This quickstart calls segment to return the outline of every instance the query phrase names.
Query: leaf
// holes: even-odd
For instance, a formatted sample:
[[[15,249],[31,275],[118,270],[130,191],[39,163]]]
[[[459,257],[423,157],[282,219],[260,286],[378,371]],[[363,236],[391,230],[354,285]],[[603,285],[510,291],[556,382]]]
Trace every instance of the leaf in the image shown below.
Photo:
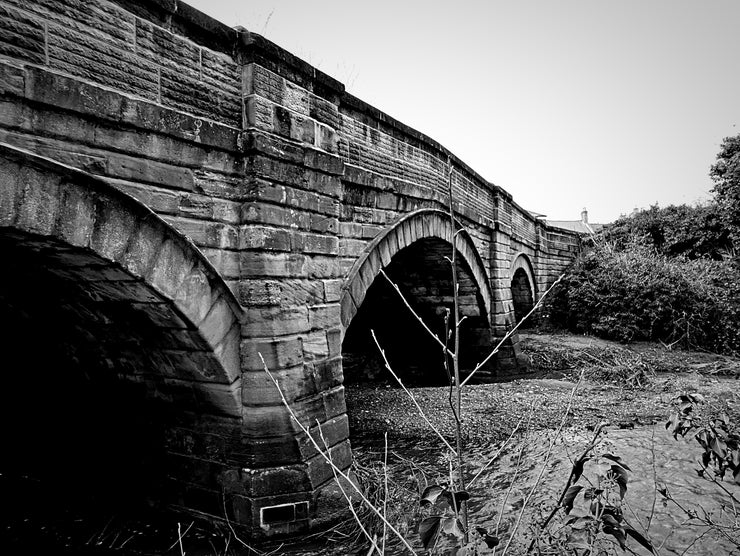
[[[569,514],[573,507],[574,501],[578,494],[584,487],[580,485],[573,485],[568,488],[563,499],[562,506],[565,510],[565,514]]]
[[[688,398],[693,402],[698,403],[704,403],[706,398],[702,395],[698,393],[690,393],[692,394],[688,394]]]
[[[437,499],[445,490],[444,488],[438,485],[429,485],[423,492],[420,501],[420,505],[433,505]]]
[[[425,549],[428,550],[434,545],[440,529],[441,516],[434,516],[423,519],[420,524],[419,529],[419,533],[422,544]]]
[[[442,495],[449,505],[453,507],[460,508],[462,502],[470,499],[469,493],[465,491],[459,491],[452,493],[447,490],[442,491]],[[453,496],[454,498],[454,505],[453,502]]]
[[[626,544],[626,534],[625,529],[621,527],[604,526],[604,532],[613,536],[618,542],[621,548],[625,550]]]
[[[441,520],[441,528],[444,533],[452,535],[459,539],[463,537],[464,533],[462,529],[462,526],[458,519],[454,517],[446,517]]]
[[[710,446],[712,450],[720,459],[724,459],[726,456],[726,450],[727,448],[724,442],[717,436],[713,436],[710,441]]]
[[[480,527],[476,527],[476,530],[485,544],[486,544],[489,549],[491,549],[498,545],[500,541],[496,536],[489,534],[487,530]]]
[[[585,490],[584,494],[584,498],[585,500],[594,499],[598,498],[600,495],[604,493],[604,489],[590,487]]]
[[[577,529],[570,532],[566,540],[568,546],[573,549],[582,549],[586,550],[590,549],[590,542],[589,537],[588,530],[584,529]]]
[[[570,522],[570,519],[568,523],[572,529],[579,530],[588,528],[592,524],[596,522],[594,518],[590,516],[581,516]]]
[[[642,546],[652,553],[654,553],[654,548],[650,540],[645,537],[640,533],[631,527],[627,526],[624,529],[627,535],[634,539]]]
[[[629,467],[624,463],[620,457],[610,454],[607,453],[602,455],[603,458],[613,461],[616,464],[620,466],[628,471],[631,471],[630,467]]]
[[[582,475],[584,470],[584,466],[587,461],[592,458],[588,457],[582,457],[574,464],[573,469],[573,483],[575,483],[579,480]]]
[[[620,498],[623,499],[627,491],[628,478],[627,473],[623,468],[617,465],[612,465],[611,470],[613,477],[615,481],[618,485],[620,490]]]
[[[613,505],[606,505],[603,510],[602,515],[608,515],[614,518],[617,523],[621,523],[623,519],[623,514],[621,508]]]

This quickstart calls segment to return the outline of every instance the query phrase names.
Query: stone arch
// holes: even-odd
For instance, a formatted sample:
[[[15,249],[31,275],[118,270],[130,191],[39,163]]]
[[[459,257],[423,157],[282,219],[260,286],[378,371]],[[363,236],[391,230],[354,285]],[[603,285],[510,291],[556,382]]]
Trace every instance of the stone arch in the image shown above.
[[[524,316],[532,309],[537,300],[537,294],[536,283],[532,264],[528,256],[524,253],[520,253],[513,259],[510,271],[510,277],[512,301],[516,322],[521,321]]]
[[[146,362],[160,372],[153,378],[147,375],[134,378],[152,391],[151,380],[157,382],[153,395],[166,399],[173,396],[192,401],[193,407],[208,408],[210,413],[242,418],[239,342],[241,309],[235,297],[212,266],[191,242],[141,203],[102,180],[56,162],[5,144],[0,144],[0,233],[6,244],[23,243],[22,251],[61,264],[52,273],[69,284],[85,283],[85,298],[124,305],[146,320],[167,345]],[[84,334],[95,334],[95,330],[85,330]]]
[[[435,238],[452,243],[454,234],[448,213],[437,209],[421,209],[402,216],[394,225],[377,235],[368,245],[352,267],[343,284],[341,298],[341,321],[344,334],[362,303],[368,290],[382,268],[390,264],[392,258],[403,249],[422,239]],[[494,299],[486,269],[469,234],[463,230],[458,232],[457,248],[458,252],[471,271],[480,293],[485,308],[486,318],[490,319]]]

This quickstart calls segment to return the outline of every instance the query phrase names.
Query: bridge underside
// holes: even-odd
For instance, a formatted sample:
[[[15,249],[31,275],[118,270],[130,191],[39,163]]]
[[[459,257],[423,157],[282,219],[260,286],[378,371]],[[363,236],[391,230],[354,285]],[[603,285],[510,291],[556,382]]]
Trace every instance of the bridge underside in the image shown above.
[[[453,349],[454,345],[453,320],[453,289],[450,244],[438,238],[427,238],[418,241],[398,253],[384,270],[390,281],[381,275],[376,277],[345,335],[342,348],[345,383],[372,381],[395,382],[385,368],[383,359],[370,332],[374,332],[394,371],[409,385],[448,385],[449,378],[445,369],[442,348],[430,335],[406,305],[390,282],[397,285],[404,298],[434,334]],[[470,370],[482,358],[482,351],[491,347],[491,333],[487,314],[473,275],[465,263],[458,260],[457,271],[460,318],[464,317],[460,329],[462,367]]]

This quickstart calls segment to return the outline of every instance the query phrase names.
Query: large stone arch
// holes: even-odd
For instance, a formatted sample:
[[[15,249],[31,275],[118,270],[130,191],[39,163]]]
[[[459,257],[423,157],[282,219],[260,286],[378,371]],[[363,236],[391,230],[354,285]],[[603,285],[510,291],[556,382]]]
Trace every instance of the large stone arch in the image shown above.
[[[240,431],[243,419],[239,346],[240,308],[231,291],[194,245],[146,207],[104,181],[28,152],[0,143],[0,247],[5,265],[0,280],[0,304],[6,332],[12,329],[14,319],[25,319],[23,339],[34,333],[24,346],[42,352],[52,348],[65,357],[59,368],[45,369],[42,376],[12,378],[11,384],[25,387],[15,395],[27,405],[37,401],[28,389],[52,376],[55,385],[65,385],[61,371],[67,371],[73,384],[81,383],[77,371],[94,371],[88,391],[95,412],[88,414],[60,400],[56,417],[68,409],[103,434],[87,443],[92,451],[101,449],[95,439],[107,437],[106,422],[128,425],[115,414],[122,408],[135,414],[154,407],[167,409],[157,436],[167,482],[154,497],[188,510],[205,511],[188,492],[212,484],[226,471],[207,459],[226,462],[223,449],[213,450],[213,431]],[[4,424],[9,431],[14,427],[36,427],[16,436],[24,442],[48,418],[31,408],[35,421]],[[55,395],[44,382],[41,388],[46,399],[74,393],[75,385]],[[71,437],[79,431],[69,428],[49,437]],[[25,353],[26,358],[53,363],[52,358]],[[63,455],[71,461],[79,456],[71,450]],[[111,433],[110,446],[119,440]],[[107,395],[116,403],[105,404]],[[132,403],[124,408],[121,399]],[[13,395],[9,386],[4,396]],[[5,348],[16,349],[6,341]]]
[[[382,268],[388,265],[393,257],[403,249],[422,239],[437,238],[452,244],[455,233],[450,222],[449,214],[437,209],[422,209],[404,215],[392,226],[386,229],[373,239],[353,265],[342,286],[341,303],[341,320],[344,334],[362,303],[368,290]],[[459,254],[470,269],[478,288],[485,308],[486,318],[490,318],[493,301],[493,295],[485,266],[471,238],[465,229],[457,230],[456,246]]]
[[[114,265],[125,273],[109,283],[135,281],[152,290],[152,304],[169,303],[189,328],[198,332],[218,364],[201,369],[193,368],[193,379],[201,383],[226,384],[237,387],[240,374],[238,345],[240,308],[237,300],[215,270],[189,239],[170,226],[152,211],[138,201],[101,180],[56,162],[5,144],[0,144],[0,230],[28,235],[84,252]],[[240,403],[231,408],[240,412]],[[225,411],[230,406],[221,399]],[[112,285],[107,288],[115,296]]]
[[[516,322],[518,322],[529,312],[537,301],[538,295],[536,282],[532,263],[529,257],[524,253],[518,253],[512,261],[509,276],[511,287],[512,303]]]
[[[491,315],[492,295],[486,270],[472,240],[465,230],[459,227],[455,235],[448,214],[440,210],[424,209],[407,214],[369,243],[345,279],[341,299],[343,377],[346,383],[384,381],[388,376],[378,356],[375,340],[382,345],[395,371],[402,375],[405,382],[426,386],[446,384],[447,378],[442,355],[438,346],[416,321],[384,278],[378,276],[382,268],[430,331],[440,339],[449,333],[448,311],[452,309],[454,291],[449,261],[453,240],[457,249],[458,304],[462,321],[459,329],[461,362],[463,369],[470,370],[487,355],[492,343]],[[374,341],[371,332],[378,333]]]

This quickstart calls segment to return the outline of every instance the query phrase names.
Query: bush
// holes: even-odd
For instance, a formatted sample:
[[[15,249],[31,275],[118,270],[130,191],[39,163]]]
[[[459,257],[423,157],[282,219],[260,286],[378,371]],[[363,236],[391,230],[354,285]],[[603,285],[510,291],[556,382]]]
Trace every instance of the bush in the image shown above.
[[[580,256],[544,307],[543,313],[552,324],[578,332],[620,341],[653,340],[734,355],[740,354],[740,336],[737,329],[740,318],[740,273],[736,262],[701,259],[670,258],[645,245],[630,243],[623,249],[617,249],[611,244],[598,245]]]

